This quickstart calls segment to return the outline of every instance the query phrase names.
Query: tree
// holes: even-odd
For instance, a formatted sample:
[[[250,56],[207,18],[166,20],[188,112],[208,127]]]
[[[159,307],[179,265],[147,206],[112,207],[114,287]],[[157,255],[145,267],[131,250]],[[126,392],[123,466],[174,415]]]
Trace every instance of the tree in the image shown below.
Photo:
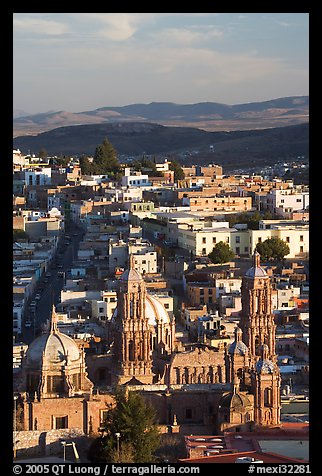
[[[288,245],[282,240],[278,238],[273,237],[267,239],[261,243],[257,243],[256,247],[256,251],[260,254],[263,261],[276,260],[276,261],[283,260],[285,256],[290,253],[290,249]]]
[[[171,162],[169,165],[169,169],[174,171],[174,179],[175,181],[179,180],[183,180],[185,176],[183,170],[181,166],[177,161],[173,160],[171,160]]]
[[[95,152],[93,159],[93,172],[97,174],[108,174],[114,176],[120,172],[120,164],[118,160],[116,151],[110,142],[105,138],[102,143],[96,147]]]
[[[154,408],[149,404],[146,403],[142,396],[134,392],[127,392],[127,390],[121,387],[117,387],[114,392],[113,396],[115,401],[114,405],[109,405],[106,418],[103,425],[106,436],[95,439],[87,456],[94,462],[104,461],[145,463],[153,461],[154,457],[153,455],[159,444],[160,436],[158,428],[155,421],[156,415]],[[121,434],[118,447],[116,435],[117,433]]]
[[[215,264],[220,264],[231,261],[235,256],[234,252],[231,249],[228,244],[221,241],[220,242],[216,244],[212,251],[208,254],[209,259]]]
[[[85,175],[89,175],[92,173],[93,169],[92,165],[89,160],[88,157],[84,156],[82,156],[79,161],[82,174]]]
[[[45,148],[41,148],[41,151],[40,149],[38,156],[39,154],[39,158],[44,159],[42,158],[46,158],[48,157],[48,153],[46,149]]]

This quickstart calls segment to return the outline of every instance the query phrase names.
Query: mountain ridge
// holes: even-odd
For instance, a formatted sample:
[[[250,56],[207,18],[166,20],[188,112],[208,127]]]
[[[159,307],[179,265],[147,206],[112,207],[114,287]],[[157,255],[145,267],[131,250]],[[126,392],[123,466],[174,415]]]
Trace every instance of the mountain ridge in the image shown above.
[[[191,162],[214,161],[222,165],[248,163],[253,161],[270,163],[278,158],[283,159],[300,155],[308,157],[309,149],[309,127],[307,123],[298,125],[275,128],[242,131],[220,132],[211,132],[196,128],[164,126],[159,124],[140,122],[116,122],[110,123],[60,127],[34,136],[22,136],[13,139],[13,147],[24,151],[37,154],[44,147],[50,155],[93,155],[96,147],[101,143],[105,137],[110,141],[120,156],[164,155],[176,155],[184,158],[185,163]],[[212,154],[208,154],[210,150],[214,150]]]
[[[189,104],[178,104],[171,102],[152,102],[148,104],[141,103],[115,107],[105,106],[92,110],[77,112],[60,111],[36,114],[14,118],[13,123],[13,133],[14,137],[21,135],[34,134],[65,126],[119,122],[151,122],[169,126],[184,126],[201,128],[208,131],[241,130],[262,129],[266,128],[300,124],[309,121],[309,96],[291,96],[269,100],[231,105],[209,101]]]

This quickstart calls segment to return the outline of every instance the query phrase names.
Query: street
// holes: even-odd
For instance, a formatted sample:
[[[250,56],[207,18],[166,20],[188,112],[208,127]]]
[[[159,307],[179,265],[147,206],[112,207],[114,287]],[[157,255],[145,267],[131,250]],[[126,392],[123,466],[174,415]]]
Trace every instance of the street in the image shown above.
[[[40,297],[34,312],[28,309],[25,320],[30,320],[32,324],[29,328],[23,325],[20,340],[28,345],[33,341],[35,337],[41,333],[41,325],[45,323],[50,318],[53,304],[58,304],[60,297],[60,293],[64,285],[64,273],[68,271],[77,255],[78,247],[83,235],[83,231],[79,229],[74,228],[73,232],[70,236],[70,244],[64,243],[65,239],[63,237],[57,251],[56,257],[54,262],[48,270],[46,274],[50,273],[50,276],[41,278],[34,294],[40,293]],[[39,288],[43,283],[44,287],[42,291]]]

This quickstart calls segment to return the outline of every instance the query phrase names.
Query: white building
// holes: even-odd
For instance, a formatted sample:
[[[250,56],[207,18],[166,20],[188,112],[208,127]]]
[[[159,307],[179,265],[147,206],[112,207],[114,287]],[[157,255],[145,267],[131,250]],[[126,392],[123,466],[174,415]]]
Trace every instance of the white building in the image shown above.
[[[307,210],[309,207],[309,191],[297,191],[294,187],[289,189],[274,189],[270,191],[267,195],[266,201],[268,210],[272,213],[277,214],[282,214],[286,212],[290,212],[303,210]]]
[[[142,174],[139,172],[132,172],[132,175],[131,173],[131,169],[129,168],[125,168],[124,172],[124,176],[122,178],[122,186],[131,187],[138,187],[151,186],[151,182],[149,182],[149,178],[148,175]]]
[[[52,171],[50,167],[36,167],[36,168],[25,170],[25,185],[27,186],[42,185],[46,185],[51,184],[51,173]]]

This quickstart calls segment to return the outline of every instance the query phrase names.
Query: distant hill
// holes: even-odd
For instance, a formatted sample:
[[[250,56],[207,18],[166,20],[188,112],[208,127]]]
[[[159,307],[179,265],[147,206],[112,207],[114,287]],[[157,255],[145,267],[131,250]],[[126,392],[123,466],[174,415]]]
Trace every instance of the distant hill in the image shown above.
[[[185,159],[185,163],[198,163],[214,161],[222,165],[249,163],[253,161],[271,163],[277,160],[302,155],[308,157],[309,133],[309,128],[308,124],[267,129],[243,131],[221,132],[210,132],[195,128],[162,126],[158,124],[139,122],[120,122],[109,124],[98,124],[62,127],[34,136],[22,136],[13,139],[13,146],[25,152],[38,153],[43,147],[52,155],[64,154],[69,155],[78,155],[82,154],[93,155],[96,147],[107,137],[120,155],[139,156],[143,154],[178,154]]]
[[[163,125],[195,127],[210,131],[241,130],[262,129],[266,128],[300,124],[309,121],[309,96],[293,96],[260,102],[232,105],[210,102],[204,102],[193,104],[177,104],[169,102],[153,102],[149,104],[135,104],[119,107],[104,107],[93,110],[75,113],[63,111],[44,113],[14,118],[13,125],[13,136],[33,134],[50,130],[57,127],[76,125],[121,122],[151,122]]]

